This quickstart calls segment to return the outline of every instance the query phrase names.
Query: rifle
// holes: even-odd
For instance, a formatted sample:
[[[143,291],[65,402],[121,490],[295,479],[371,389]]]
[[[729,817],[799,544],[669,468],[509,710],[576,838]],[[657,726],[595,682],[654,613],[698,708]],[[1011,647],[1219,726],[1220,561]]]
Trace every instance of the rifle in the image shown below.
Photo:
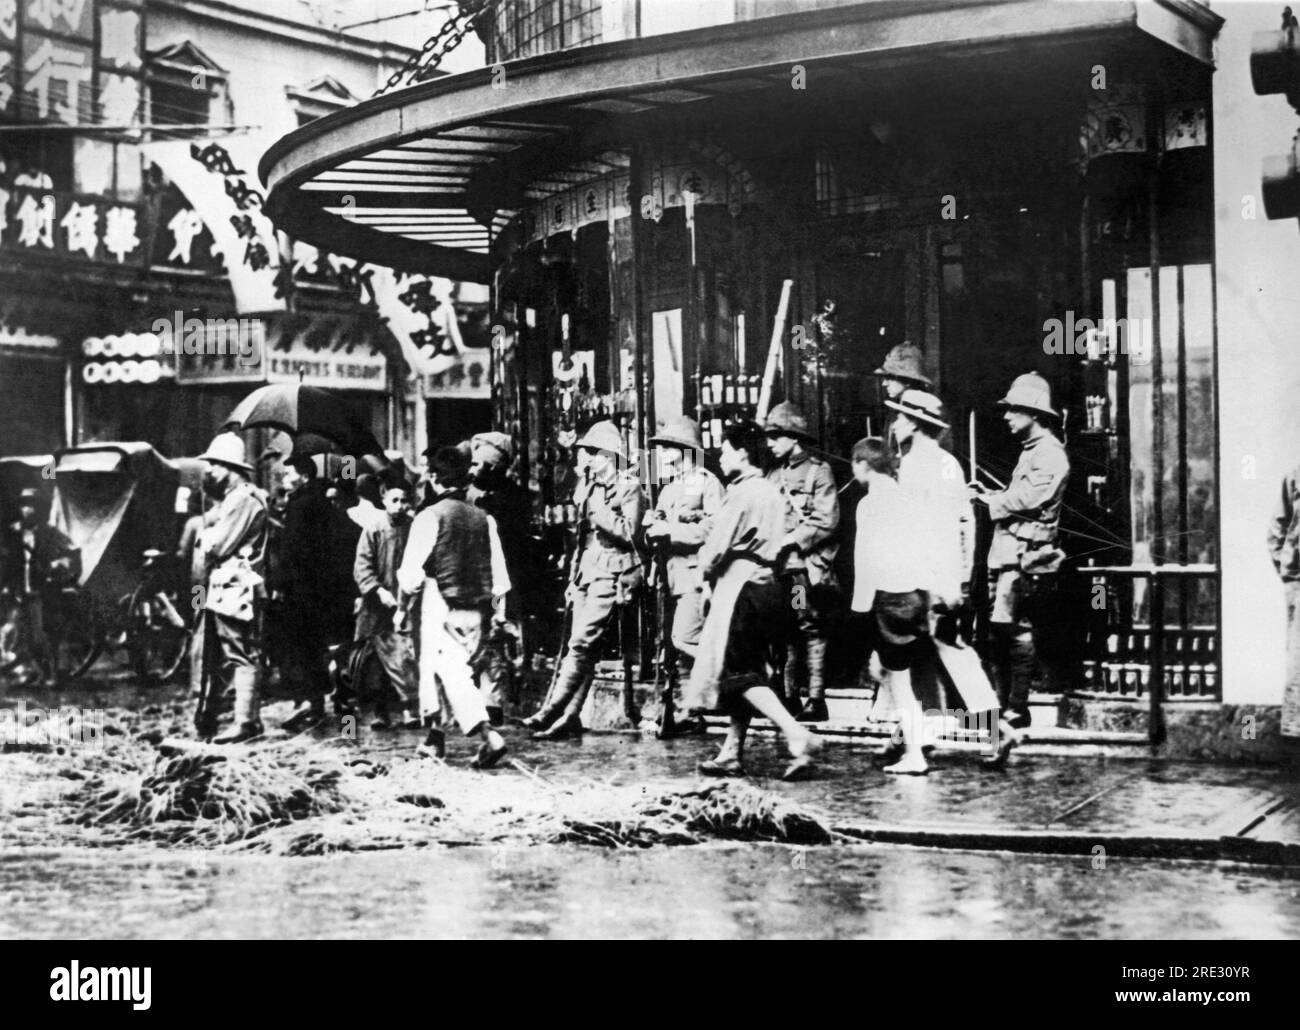
[[[623,706],[624,714],[634,729],[640,725],[641,714],[635,700],[633,666],[628,630],[629,616],[632,612],[631,597],[620,581],[616,598],[619,642],[623,666]]]
[[[561,664],[566,652],[566,646],[572,630],[573,602],[571,598],[579,570],[582,551],[586,538],[588,490],[583,502],[576,511],[572,549],[568,552],[564,610],[561,626],[561,636],[546,695],[539,710],[544,709],[552,700],[558,679]]]
[[[677,667],[671,644],[667,622],[668,608],[667,541],[661,540],[656,543],[654,555],[657,580],[656,587],[656,620],[657,639],[656,643],[655,692],[660,698],[661,707],[655,733],[656,739],[668,739],[675,735],[674,691],[677,685]]]
[[[202,646],[200,656],[200,674],[199,695],[196,706],[194,721],[197,735],[204,740],[214,736],[217,728],[217,713],[213,698],[212,674],[211,669],[215,652],[215,625],[211,612],[205,607],[201,611]]]

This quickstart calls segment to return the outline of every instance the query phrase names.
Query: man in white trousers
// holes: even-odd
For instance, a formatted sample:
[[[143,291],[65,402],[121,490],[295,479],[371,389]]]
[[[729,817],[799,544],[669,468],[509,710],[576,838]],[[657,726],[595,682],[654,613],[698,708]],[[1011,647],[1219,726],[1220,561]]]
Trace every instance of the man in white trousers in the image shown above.
[[[439,691],[439,682],[452,716],[467,736],[478,736],[483,741],[470,766],[483,770],[497,764],[507,751],[503,738],[491,726],[484,700],[476,684],[472,664],[484,638],[484,626],[488,617],[503,617],[505,596],[511,587],[494,518],[465,501],[470,460],[454,446],[436,449],[429,460],[429,479],[434,500],[415,517],[397,577],[404,599],[423,593],[419,603],[419,699],[422,718],[429,727],[428,737],[418,750],[421,756],[443,758],[446,742],[440,724],[445,722]]]

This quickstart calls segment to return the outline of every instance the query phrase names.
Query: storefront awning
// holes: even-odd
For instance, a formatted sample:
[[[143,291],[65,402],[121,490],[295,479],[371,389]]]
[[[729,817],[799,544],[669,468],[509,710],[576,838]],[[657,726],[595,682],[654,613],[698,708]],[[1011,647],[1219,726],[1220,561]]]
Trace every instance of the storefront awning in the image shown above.
[[[974,55],[1023,58],[1034,45],[1084,44],[1116,33],[1154,39],[1209,66],[1220,18],[1198,3],[1161,0],[1089,3],[884,0],[647,38],[585,46],[506,64],[504,89],[494,69],[486,68],[413,85],[310,123],[280,140],[264,155],[258,172],[269,189],[268,212],[279,227],[306,241],[394,268],[481,282],[490,279],[490,243],[525,206],[560,191],[627,169],[626,144],[652,126],[669,132],[676,119],[757,102],[762,94],[789,98],[796,65],[810,94],[874,81],[877,87],[906,88],[901,73],[930,75],[947,60]]]

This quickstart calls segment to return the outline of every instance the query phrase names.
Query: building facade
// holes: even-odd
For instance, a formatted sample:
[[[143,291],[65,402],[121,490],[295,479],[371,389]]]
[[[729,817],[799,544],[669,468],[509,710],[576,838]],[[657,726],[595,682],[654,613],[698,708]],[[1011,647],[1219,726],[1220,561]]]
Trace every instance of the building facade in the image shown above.
[[[277,233],[262,211],[263,193],[256,181],[256,160],[277,137],[372,94],[413,52],[408,46],[316,24],[309,9],[293,2],[226,3],[215,0],[89,0],[72,4],[0,0],[0,366],[6,397],[0,428],[5,453],[48,452],[69,442],[142,439],[169,456],[197,454],[247,391],[266,382],[300,382],[332,388],[347,397],[382,443],[412,455],[426,437],[426,397],[460,385],[446,382],[461,366],[458,343],[484,320],[456,285],[360,264]],[[487,412],[485,376],[477,393],[462,387]]]
[[[1296,123],[1279,98],[1256,98],[1247,81],[1251,34],[1276,27],[1279,8],[1157,0],[1085,3],[961,0],[838,3],[720,0],[685,5],[616,0],[500,0],[485,5],[474,27],[487,49],[484,69],[410,85],[299,130],[274,145],[260,164],[276,222],[309,241],[331,238],[347,254],[491,284],[493,414],[517,442],[520,468],[547,523],[566,519],[573,439],[594,418],[614,417],[636,448],[671,414],[697,416],[712,448],[726,419],[754,413],[768,372],[772,396],[804,407],[826,453],[842,459],[858,437],[884,431],[888,417],[871,372],[895,343],[915,342],[951,416],[950,449],[1003,480],[1017,457],[994,406],[1016,374],[1037,370],[1052,384],[1073,469],[1062,531],[1072,573],[1063,633],[1075,673],[1062,718],[1093,726],[1195,727],[1188,748],[1261,754],[1281,701],[1285,611],[1263,542],[1282,474],[1300,458],[1300,435],[1290,400],[1300,370],[1287,354],[1288,276],[1299,266],[1294,226],[1267,223],[1255,199],[1263,153],[1284,151]],[[788,317],[774,327],[788,281]]]

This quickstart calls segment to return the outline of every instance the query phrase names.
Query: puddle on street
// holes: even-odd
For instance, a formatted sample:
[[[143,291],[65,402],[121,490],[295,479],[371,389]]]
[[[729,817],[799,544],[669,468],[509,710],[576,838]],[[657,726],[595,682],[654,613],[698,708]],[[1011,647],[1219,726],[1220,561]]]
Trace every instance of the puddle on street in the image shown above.
[[[0,938],[1300,938],[1300,871],[1264,867],[1108,858],[1098,869],[1092,858],[939,851],[886,845],[831,845],[804,849],[778,844],[709,844],[616,851],[575,845],[413,847],[314,857],[229,853],[188,848],[66,846],[73,837],[42,835],[37,820],[14,819],[0,833],[13,846],[18,823],[34,822],[21,844],[0,850]],[[838,746],[829,750],[819,779],[788,785],[768,778],[756,785],[832,824],[965,822],[1036,828],[1062,818],[1069,829],[1140,829],[1156,832],[1202,824],[1216,813],[1240,805],[1259,784],[1290,788],[1267,770],[1022,755],[1003,774],[989,776],[970,755],[936,755],[934,775],[893,780],[874,766],[869,749]],[[565,789],[595,783],[624,789],[693,789],[703,785],[694,764],[717,748],[717,739],[682,738],[667,743],[621,735],[590,735],[582,741],[545,745],[509,731],[512,757],[523,759],[530,775],[506,767],[490,773],[492,790],[508,805],[532,786],[531,774]],[[56,794],[76,787],[56,777],[56,757],[5,756],[13,773],[25,761],[32,782]],[[411,752],[418,735],[363,736],[358,753],[389,763]],[[773,776],[786,755],[773,739],[755,739],[747,764],[755,773]],[[0,782],[0,800],[15,814],[26,795],[14,778]],[[449,760],[462,767],[472,753],[472,744],[457,738]],[[364,812],[349,817],[364,840],[371,828]],[[1064,818],[1073,803],[1097,795],[1098,801]]]
[[[1274,870],[1175,862],[1109,860],[1105,870],[1094,870],[1090,859],[1036,857],[876,846],[797,849],[779,845],[706,845],[618,852],[575,846],[536,846],[522,849],[440,848],[295,859],[191,853],[73,852],[0,856],[0,936],[75,938],[391,938],[756,938],[769,937],[1300,938],[1300,878]]]

